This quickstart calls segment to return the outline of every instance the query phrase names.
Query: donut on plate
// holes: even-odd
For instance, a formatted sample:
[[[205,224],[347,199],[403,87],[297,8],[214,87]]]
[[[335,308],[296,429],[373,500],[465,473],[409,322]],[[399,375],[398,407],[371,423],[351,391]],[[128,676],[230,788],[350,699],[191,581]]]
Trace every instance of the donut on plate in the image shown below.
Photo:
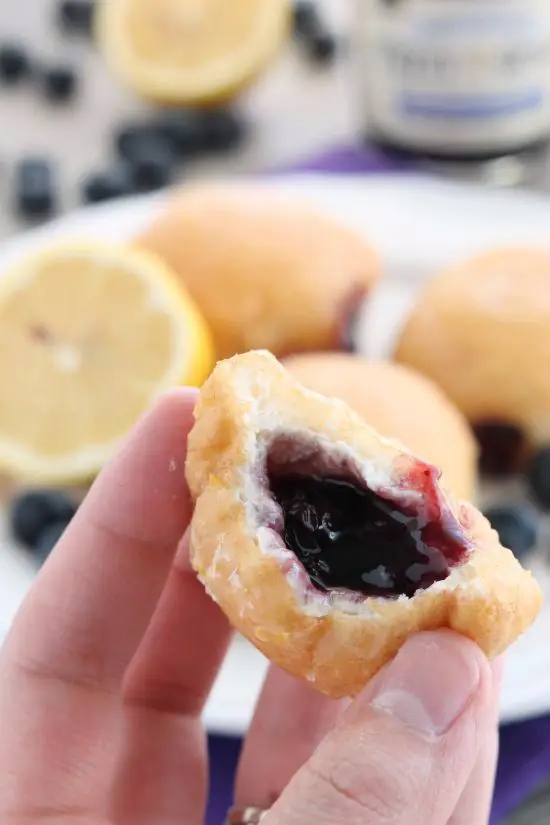
[[[534,579],[500,543],[486,520],[471,504],[453,500],[440,483],[438,470],[379,434],[342,401],[328,398],[303,387],[267,352],[253,352],[219,363],[201,390],[188,443],[186,474],[195,505],[190,534],[191,560],[201,580],[235,626],[272,661],[331,697],[353,696],[393,656],[409,634],[423,629],[449,627],[470,637],[491,657],[503,652],[535,619],[541,604],[541,593]]]
[[[434,383],[416,371],[391,362],[373,361],[348,353],[321,353],[299,355],[285,359],[284,366],[295,378],[307,387],[324,395],[338,398],[346,402],[383,436],[397,439],[416,455],[441,468],[445,484],[459,497],[471,500],[475,498],[477,474],[477,446],[470,427],[463,416]]]
[[[524,248],[504,248],[485,253],[450,268],[427,285],[405,325],[395,352],[396,360],[421,372],[437,383],[473,425],[481,443],[483,468],[491,472],[506,472],[519,469],[530,451],[550,441],[550,251]]]
[[[215,187],[205,185],[186,189],[176,195],[154,222],[136,239],[136,243],[160,255],[180,277],[203,314],[213,333],[218,357],[223,358],[255,348],[266,348],[278,355],[310,350],[337,349],[349,346],[350,329],[357,310],[379,276],[379,256],[359,235],[301,201],[251,185]]]

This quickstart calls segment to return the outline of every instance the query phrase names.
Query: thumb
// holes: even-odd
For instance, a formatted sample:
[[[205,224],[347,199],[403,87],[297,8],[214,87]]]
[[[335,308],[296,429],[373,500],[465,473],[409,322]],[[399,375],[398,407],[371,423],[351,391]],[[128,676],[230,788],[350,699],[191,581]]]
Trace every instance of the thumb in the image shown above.
[[[490,711],[492,674],[486,658],[474,643],[450,631],[423,632],[409,639],[394,659],[347,709],[340,721],[294,778],[263,820],[261,825],[404,825],[447,825],[474,766],[480,746],[496,723]]]

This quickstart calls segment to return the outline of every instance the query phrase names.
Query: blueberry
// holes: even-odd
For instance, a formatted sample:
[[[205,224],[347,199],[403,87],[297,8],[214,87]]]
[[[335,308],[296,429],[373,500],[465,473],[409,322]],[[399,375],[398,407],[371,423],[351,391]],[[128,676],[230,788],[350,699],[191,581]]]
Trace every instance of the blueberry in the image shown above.
[[[55,490],[32,490],[20,494],[12,503],[10,511],[10,518],[11,530],[15,538],[29,549],[35,547],[41,535],[45,529],[53,524],[61,522],[68,523],[76,512],[77,506],[65,493]]]
[[[23,47],[15,43],[7,43],[0,46],[0,81],[6,85],[12,85],[17,83],[30,74],[30,61]]]
[[[119,155],[128,165],[130,171],[132,192],[149,192],[163,187],[171,182],[177,158],[173,143],[152,124],[129,125],[121,129],[116,136],[116,147]]]
[[[473,430],[480,447],[479,468],[482,474],[495,477],[509,475],[519,472],[525,460],[526,442],[524,434],[521,429],[516,426],[497,419],[479,420],[473,423]]]
[[[247,133],[246,125],[235,113],[227,109],[215,109],[204,111],[184,109],[163,112],[160,116],[150,123],[124,126],[114,137],[118,154],[132,162],[139,155],[162,152],[173,156],[172,164],[186,157],[206,152],[230,150],[241,144]]]
[[[293,6],[293,29],[296,36],[307,38],[312,34],[317,32],[320,25],[319,13],[316,3],[309,0],[297,0]]]
[[[156,133],[168,141],[177,157],[181,158],[196,154],[205,149],[205,127],[202,113],[188,109],[176,110],[165,111],[156,121],[154,127]]]
[[[497,531],[501,543],[508,548],[520,559],[535,546],[538,536],[537,516],[535,511],[528,506],[516,505],[496,506],[486,510],[485,515],[493,528]]]
[[[115,137],[116,149],[120,157],[132,163],[138,161],[147,156],[162,154],[172,163],[176,162],[176,150],[171,139],[167,134],[163,134],[154,124],[128,125],[119,130]]]
[[[214,109],[203,112],[200,118],[203,132],[203,146],[206,151],[226,151],[236,148],[243,142],[247,135],[247,127],[243,120],[230,110],[226,109]]]
[[[82,196],[85,203],[97,203],[130,194],[133,188],[131,172],[127,164],[121,162],[108,171],[93,173],[85,180],[82,189]]]
[[[172,181],[173,175],[173,165],[171,156],[161,151],[157,152],[151,152],[135,157],[130,165],[133,190],[138,193],[152,192],[166,186]]]
[[[132,160],[144,141],[149,141],[151,137],[151,131],[147,126],[141,125],[128,125],[121,128],[115,135],[115,144],[117,152],[120,156],[126,160]]]
[[[67,520],[59,520],[47,525],[41,532],[37,540],[32,549],[33,556],[41,563],[45,562],[48,557],[65,531],[69,523]]]
[[[64,32],[89,35],[93,29],[93,24],[95,8],[95,3],[91,0],[63,0],[59,3],[57,15],[59,25]]]
[[[47,68],[42,72],[41,83],[45,95],[51,102],[64,102],[71,99],[75,94],[77,87],[77,76],[74,69],[70,66],[59,65]]]
[[[313,62],[324,65],[332,63],[337,54],[338,48],[337,40],[334,35],[327,31],[320,30],[311,36],[308,40],[306,51],[308,56]]]
[[[56,193],[52,165],[44,158],[25,158],[17,166],[15,172],[15,208],[20,216],[31,220],[45,218],[53,213],[56,203]]]
[[[296,2],[293,11],[293,26],[295,35],[301,40],[306,56],[313,62],[326,65],[331,63],[337,54],[338,46],[336,38],[327,28],[320,14],[316,3],[306,0],[302,2]]]
[[[526,470],[527,481],[531,492],[536,501],[543,507],[550,510],[550,446],[541,449],[533,456]]]

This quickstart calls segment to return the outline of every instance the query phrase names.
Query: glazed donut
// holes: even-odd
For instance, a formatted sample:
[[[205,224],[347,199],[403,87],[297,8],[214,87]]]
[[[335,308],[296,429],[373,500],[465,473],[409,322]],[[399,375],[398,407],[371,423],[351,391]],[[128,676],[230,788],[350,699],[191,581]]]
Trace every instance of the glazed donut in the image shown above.
[[[270,353],[253,351],[219,363],[201,390],[188,443],[186,475],[195,506],[190,532],[191,560],[200,580],[234,625],[273,662],[331,697],[354,696],[397,651],[409,634],[424,629],[449,627],[475,640],[490,658],[500,654],[532,623],[540,608],[542,595],[534,579],[500,543],[484,517],[470,503],[456,503],[440,484],[438,470],[376,432],[342,401],[324,397],[300,385]]]
[[[343,400],[383,436],[396,439],[421,458],[440,467],[443,473],[444,484],[458,497],[470,500],[475,498],[477,475],[477,445],[467,421],[434,383],[412,369],[391,362],[371,361],[359,356],[345,353],[321,353],[300,355],[285,359],[284,366],[295,378],[307,387],[324,395]]]
[[[180,277],[202,312],[212,331],[219,359],[256,348],[265,348],[280,356],[300,351],[335,349],[349,346],[349,328],[364,298],[379,277],[379,256],[359,235],[294,198],[263,190],[252,185],[215,187],[206,185],[185,189],[174,198],[162,213],[134,242],[163,257]]]
[[[550,252],[522,247],[494,250],[454,266],[429,283],[423,291],[405,325],[395,351],[396,360],[421,372],[435,381],[471,422],[480,439],[482,450],[482,465],[486,470],[503,472],[520,469],[528,452],[550,441]]]

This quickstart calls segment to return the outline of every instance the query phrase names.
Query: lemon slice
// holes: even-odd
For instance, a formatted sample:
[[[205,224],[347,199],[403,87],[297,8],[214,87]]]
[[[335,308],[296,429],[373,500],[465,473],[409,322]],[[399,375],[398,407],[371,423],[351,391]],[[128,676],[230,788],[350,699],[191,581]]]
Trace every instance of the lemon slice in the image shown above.
[[[97,40],[113,73],[138,93],[148,98],[174,104],[202,104],[227,98],[249,84],[272,59],[285,39],[290,19],[290,0],[100,0],[96,20]]]
[[[200,385],[214,364],[214,351],[209,331],[195,305],[167,267],[153,254],[110,245],[66,245],[27,257],[0,277],[0,469],[16,477],[51,483],[71,483],[94,476],[110,457],[123,436],[160,393],[177,384]]]

